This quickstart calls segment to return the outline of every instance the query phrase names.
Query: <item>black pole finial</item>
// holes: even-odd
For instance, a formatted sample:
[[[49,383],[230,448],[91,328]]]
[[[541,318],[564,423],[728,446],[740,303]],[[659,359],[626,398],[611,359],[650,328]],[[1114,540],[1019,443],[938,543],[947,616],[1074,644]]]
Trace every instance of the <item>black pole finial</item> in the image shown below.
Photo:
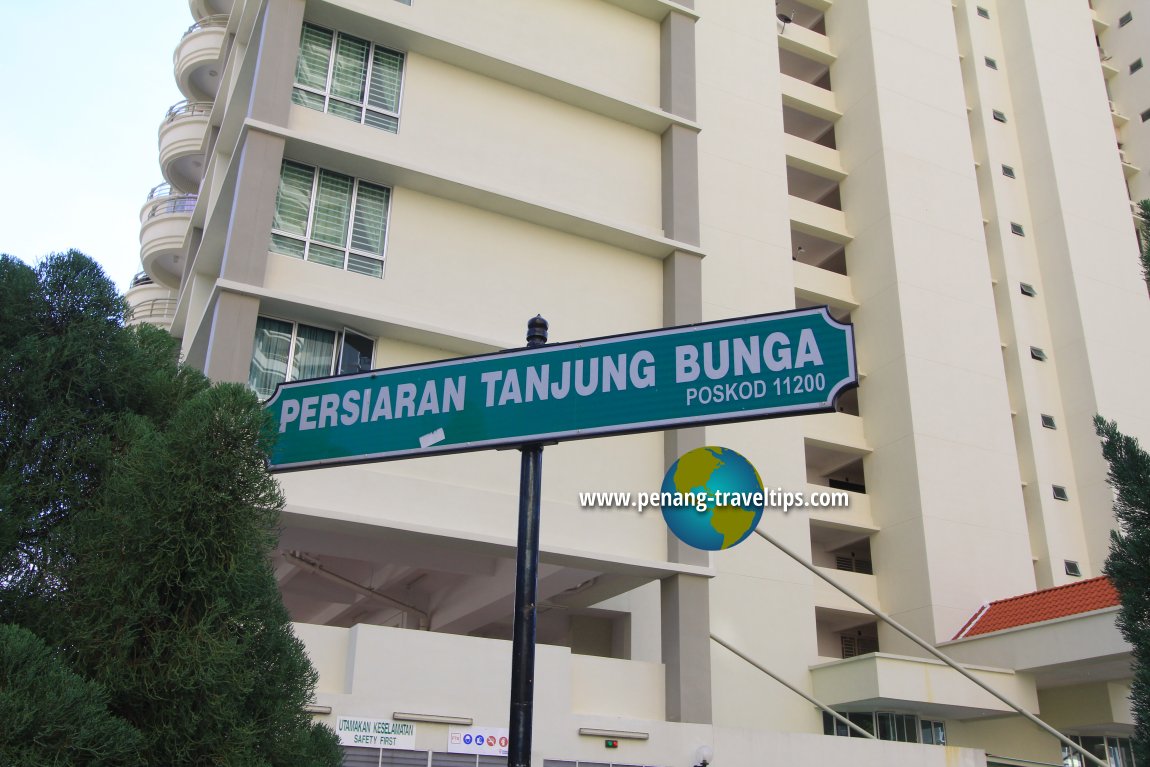
[[[528,347],[537,347],[547,344],[549,323],[539,314],[527,322],[528,331],[526,339]]]

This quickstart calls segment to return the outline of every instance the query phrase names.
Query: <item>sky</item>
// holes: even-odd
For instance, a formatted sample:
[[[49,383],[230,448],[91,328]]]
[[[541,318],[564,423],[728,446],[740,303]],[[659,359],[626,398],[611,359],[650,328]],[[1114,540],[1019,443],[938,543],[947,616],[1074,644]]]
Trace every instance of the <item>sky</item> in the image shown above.
[[[0,173],[0,250],[32,264],[49,253],[77,249],[97,260],[122,292],[127,289],[131,276],[139,270],[139,211],[150,189],[163,181],[158,164],[157,130],[169,107],[185,98],[177,88],[172,69],[172,54],[184,31],[194,22],[187,0],[113,0],[109,4],[85,0],[22,0],[5,4],[5,18],[9,31],[0,52],[0,71],[5,72],[5,105],[0,117],[0,147],[4,153]]]

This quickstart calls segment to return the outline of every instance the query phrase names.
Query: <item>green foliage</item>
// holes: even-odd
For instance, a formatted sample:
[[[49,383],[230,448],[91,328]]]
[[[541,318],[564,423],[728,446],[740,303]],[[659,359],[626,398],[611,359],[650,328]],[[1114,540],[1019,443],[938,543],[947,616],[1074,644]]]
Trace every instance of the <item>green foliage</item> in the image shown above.
[[[1095,416],[1095,429],[1102,441],[1103,453],[1109,464],[1109,481],[1116,494],[1114,509],[1121,530],[1112,532],[1110,550],[1104,571],[1118,590],[1121,606],[1117,624],[1124,637],[1133,647],[1134,666],[1131,699],[1135,722],[1134,742],[1135,760],[1141,764],[1150,764],[1150,456],[1141,447],[1138,440],[1121,434],[1116,423]]]
[[[268,561],[283,501],[276,482],[266,471],[266,415],[253,394],[238,384],[211,385],[202,375],[178,364],[178,347],[169,334],[151,327],[123,328],[124,304],[97,266],[77,252],[49,257],[36,270],[0,256],[0,372],[7,384],[0,394],[0,620],[24,625],[56,649],[57,660],[108,694],[108,709],[143,734],[137,752],[145,765],[305,766],[341,763],[334,733],[311,721],[305,710],[317,677],[292,630]]]
[[[106,692],[98,685],[67,669],[42,640],[26,629],[8,624],[0,624],[0,723],[0,763],[9,767],[133,767],[143,764],[139,755],[142,738],[139,732],[125,721],[108,713]]]
[[[1149,286],[1150,284],[1150,199],[1143,199],[1138,203],[1139,209],[1140,224],[1139,226],[1141,245],[1140,257],[1143,277]]]
[[[90,507],[111,458],[122,448],[117,439],[117,424],[130,414],[162,421],[175,403],[190,392],[208,386],[202,376],[179,368],[177,343],[166,333],[150,326],[127,330],[121,324],[127,306],[95,263],[76,251],[50,257],[34,270],[9,256],[0,256],[0,379],[6,383],[0,391],[0,620],[14,620],[28,599],[46,598],[61,585],[57,575],[70,557],[60,524]]]

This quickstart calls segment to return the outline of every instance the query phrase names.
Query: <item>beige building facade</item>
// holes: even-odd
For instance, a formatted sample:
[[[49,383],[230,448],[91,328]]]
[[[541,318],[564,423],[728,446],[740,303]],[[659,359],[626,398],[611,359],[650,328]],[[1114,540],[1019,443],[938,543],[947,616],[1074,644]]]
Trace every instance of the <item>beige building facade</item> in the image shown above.
[[[1139,44],[1123,30],[1150,22],[1150,6],[1121,26],[1113,0],[868,0],[547,0],[190,0],[193,24],[175,45],[174,74],[187,99],[163,116],[158,138],[163,180],[141,210],[141,257],[150,281],[177,297],[167,319],[187,361],[219,380],[247,382],[265,398],[279,382],[521,347],[527,319],[542,313],[557,342],[825,304],[855,329],[860,385],[827,414],[564,443],[544,449],[534,764],[696,765],[708,755],[718,764],[1063,764],[1061,745],[758,537],[712,555],[678,543],[657,512],[581,507],[579,492],[654,490],[674,459],[693,447],[722,444],[747,456],[770,489],[847,492],[849,508],[767,511],[760,526],[818,568],[965,664],[1016,703],[1127,766],[1129,654],[1106,611],[950,642],[984,604],[1101,575],[1114,516],[1092,418],[1098,412],[1150,442],[1144,382],[1150,378],[1150,301],[1140,274],[1131,199],[1149,195],[1136,113],[1120,128],[1112,102],[1139,109],[1136,74],[1113,76],[1101,51],[1130,58]],[[276,571],[285,601],[320,673],[315,715],[334,726],[341,717],[415,722],[415,740],[395,749],[348,747],[348,764],[497,764],[451,750],[460,727],[507,728],[519,455],[492,451],[280,474],[287,501]],[[712,634],[881,739],[846,738],[819,708],[710,639]],[[1028,649],[1053,637],[1059,650],[1037,659]]]

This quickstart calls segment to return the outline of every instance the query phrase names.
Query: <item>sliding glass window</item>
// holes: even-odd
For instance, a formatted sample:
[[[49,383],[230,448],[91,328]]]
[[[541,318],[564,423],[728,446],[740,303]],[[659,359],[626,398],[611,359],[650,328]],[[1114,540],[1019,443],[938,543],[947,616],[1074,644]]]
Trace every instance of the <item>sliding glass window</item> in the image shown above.
[[[282,164],[269,249],[274,252],[370,276],[382,278],[391,190],[386,187],[361,181],[345,175],[286,160]]]
[[[399,110],[405,54],[372,43],[366,40],[330,30],[311,24],[305,24],[301,36],[300,51],[292,97],[294,103],[394,133],[398,132]]]

